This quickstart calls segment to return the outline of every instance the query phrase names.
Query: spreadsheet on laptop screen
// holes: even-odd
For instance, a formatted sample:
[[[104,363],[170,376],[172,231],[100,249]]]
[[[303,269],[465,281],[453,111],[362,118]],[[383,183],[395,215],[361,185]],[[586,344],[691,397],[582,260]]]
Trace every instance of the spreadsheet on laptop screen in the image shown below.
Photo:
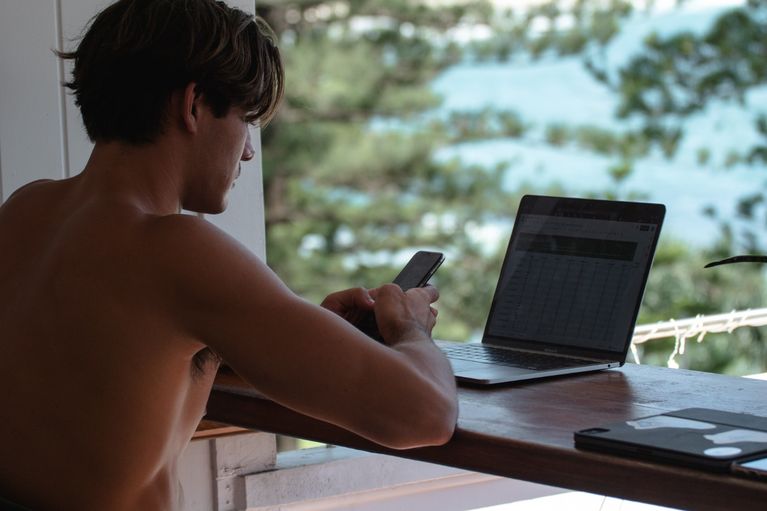
[[[534,214],[521,214],[517,220],[516,233],[505,262],[488,331],[491,336],[528,340],[538,340],[575,347],[585,347],[615,351],[623,350],[628,330],[632,324],[645,272],[652,259],[652,246],[657,226],[653,224],[588,218],[558,217]]]

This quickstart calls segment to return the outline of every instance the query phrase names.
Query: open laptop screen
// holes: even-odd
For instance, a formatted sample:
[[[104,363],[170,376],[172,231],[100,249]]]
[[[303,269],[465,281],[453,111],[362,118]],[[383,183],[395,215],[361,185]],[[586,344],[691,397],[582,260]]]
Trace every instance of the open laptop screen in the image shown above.
[[[525,196],[521,202],[486,328],[485,339],[496,341],[509,340],[549,344],[566,352],[571,348],[578,353],[581,349],[626,353],[632,333],[665,211],[662,205],[613,201],[533,196]]]

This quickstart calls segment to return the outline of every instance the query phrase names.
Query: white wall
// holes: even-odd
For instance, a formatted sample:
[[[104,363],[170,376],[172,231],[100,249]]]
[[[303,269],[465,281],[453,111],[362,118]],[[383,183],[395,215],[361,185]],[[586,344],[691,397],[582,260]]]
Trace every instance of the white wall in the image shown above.
[[[75,40],[89,19],[112,0],[0,0],[0,203],[22,185],[36,179],[69,177],[80,172],[86,163],[92,147],[85,134],[79,114],[72,97],[60,84],[69,78],[69,63],[63,64],[52,54],[52,49],[72,49]],[[261,257],[265,257],[264,210],[259,135],[253,132],[257,156],[243,165],[243,173],[232,193],[227,213],[208,218],[211,222],[228,231]],[[250,12],[255,12],[255,0],[229,0],[229,4]]]
[[[16,188],[33,179],[65,177],[65,171],[61,96],[58,85],[59,77],[59,67],[50,49],[58,47],[59,35],[58,4],[52,0],[3,0],[0,6],[0,196],[4,201]]]

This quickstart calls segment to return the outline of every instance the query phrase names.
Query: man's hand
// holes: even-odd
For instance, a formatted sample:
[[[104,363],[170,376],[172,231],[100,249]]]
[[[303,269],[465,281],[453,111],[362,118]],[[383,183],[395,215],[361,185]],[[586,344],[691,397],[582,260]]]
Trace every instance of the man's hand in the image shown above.
[[[375,303],[375,297],[377,290],[368,290],[361,287],[342,290],[329,295],[322,301],[321,306],[326,309],[330,310],[351,323],[356,325],[365,315],[372,313]]]
[[[425,336],[430,338],[432,330],[436,322],[437,311],[430,305],[439,299],[439,294],[436,288],[430,285],[423,287],[411,289],[405,292],[395,284],[387,284],[374,290],[374,295],[376,300],[375,311],[378,328],[386,344],[393,345],[403,341],[412,340]]]

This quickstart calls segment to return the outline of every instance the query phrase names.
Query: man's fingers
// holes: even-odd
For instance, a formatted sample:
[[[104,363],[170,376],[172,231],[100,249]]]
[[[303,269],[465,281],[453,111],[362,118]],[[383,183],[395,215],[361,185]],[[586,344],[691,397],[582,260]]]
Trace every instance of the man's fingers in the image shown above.
[[[359,288],[355,288],[354,293],[354,297],[357,304],[367,309],[372,308],[375,302],[374,298],[371,292],[365,288],[361,287]]]
[[[439,297],[439,293],[436,287],[430,285],[426,285],[426,286],[409,290],[408,292],[416,292],[426,296],[425,297],[429,300],[429,304],[437,301]]]
[[[404,292],[404,295],[417,296],[419,300],[425,300],[429,303],[433,303],[437,301],[439,297],[439,292],[434,286],[429,285],[422,287],[409,289],[408,291]],[[376,300],[379,301],[392,297],[401,296],[403,292],[399,286],[395,284],[386,284],[374,290]]]
[[[369,310],[373,308],[375,302],[368,290],[364,288],[360,287],[336,292],[329,295],[320,305],[340,315],[344,316],[348,313],[358,309]]]

